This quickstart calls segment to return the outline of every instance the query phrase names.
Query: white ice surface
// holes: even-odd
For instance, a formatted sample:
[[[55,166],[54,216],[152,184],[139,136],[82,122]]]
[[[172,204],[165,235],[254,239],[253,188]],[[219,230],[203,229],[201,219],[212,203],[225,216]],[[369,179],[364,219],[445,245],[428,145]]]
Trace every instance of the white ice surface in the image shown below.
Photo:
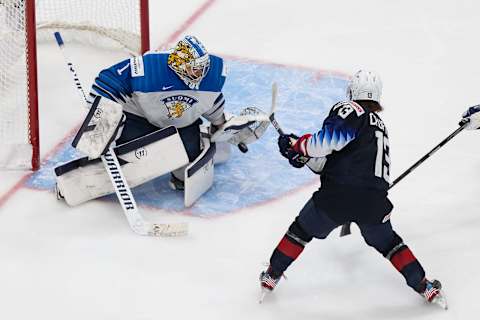
[[[289,281],[282,281],[274,295],[268,297],[263,305],[257,305],[258,273],[294,217],[316,187],[310,187],[294,195],[222,218],[205,219],[168,215],[152,210],[143,210],[148,219],[191,222],[191,235],[180,239],[155,239],[136,236],[130,231],[117,203],[92,202],[77,208],[68,208],[49,192],[19,189],[0,209],[0,319],[7,319],[304,319],[477,319],[480,309],[476,304],[479,285],[480,250],[478,178],[480,170],[479,132],[463,132],[391,191],[391,198],[395,205],[393,223],[427,270],[427,274],[443,281],[450,307],[447,312],[427,306],[410,290],[389,263],[364,244],[355,227],[352,236],[339,240],[335,234],[325,241],[313,241],[288,272]],[[479,102],[478,25],[479,1],[432,1],[338,0],[333,2],[260,0],[256,1],[236,1],[218,0],[187,31],[201,39],[213,53],[351,74],[360,67],[376,69],[384,80],[384,119],[389,130],[393,164],[392,173],[394,178],[455,129],[460,114],[467,107]],[[39,46],[41,156],[45,156],[82,120],[84,109],[75,106],[78,100],[57,48],[48,44]],[[162,44],[204,2],[199,0],[165,1],[150,1],[153,46]],[[84,84],[89,83],[99,69],[119,59],[123,55],[71,46]],[[0,197],[20,179],[21,173],[0,173]]]

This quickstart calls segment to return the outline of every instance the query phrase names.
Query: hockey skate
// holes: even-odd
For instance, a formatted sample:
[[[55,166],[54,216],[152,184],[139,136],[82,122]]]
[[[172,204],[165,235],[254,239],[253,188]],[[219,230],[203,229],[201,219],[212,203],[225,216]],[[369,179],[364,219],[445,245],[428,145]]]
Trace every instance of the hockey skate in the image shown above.
[[[181,180],[176,177],[172,174],[171,173],[171,177],[169,181],[169,185],[172,190],[183,191],[184,189],[184,181]]]
[[[261,290],[260,298],[259,299],[259,303],[262,303],[265,296],[268,292],[272,292],[282,277],[274,277],[271,273],[271,267],[269,267],[266,271],[262,271],[259,278],[260,282]]]
[[[436,304],[446,310],[448,309],[448,307],[446,299],[441,289],[442,287],[440,281],[436,280],[432,280],[432,281],[425,279],[424,283],[425,287],[423,291],[419,292],[425,299],[428,303]]]

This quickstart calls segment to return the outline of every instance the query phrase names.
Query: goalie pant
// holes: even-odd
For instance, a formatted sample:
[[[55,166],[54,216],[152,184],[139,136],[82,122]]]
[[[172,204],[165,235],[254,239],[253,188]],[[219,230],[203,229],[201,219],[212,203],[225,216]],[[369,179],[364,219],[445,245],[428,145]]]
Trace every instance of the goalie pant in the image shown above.
[[[299,256],[302,252],[304,248],[313,238],[324,239],[329,235],[329,233],[341,224],[333,221],[326,212],[316,207],[313,199],[310,199],[290,226],[288,230],[274,250],[270,260],[270,266],[269,273],[276,278],[280,277],[287,269]],[[375,249],[386,258],[405,279],[408,286],[419,293],[425,291],[425,272],[422,266],[410,249],[403,241],[401,237],[394,231],[389,220],[383,223],[374,223],[370,224],[358,223],[362,236],[368,245]]]

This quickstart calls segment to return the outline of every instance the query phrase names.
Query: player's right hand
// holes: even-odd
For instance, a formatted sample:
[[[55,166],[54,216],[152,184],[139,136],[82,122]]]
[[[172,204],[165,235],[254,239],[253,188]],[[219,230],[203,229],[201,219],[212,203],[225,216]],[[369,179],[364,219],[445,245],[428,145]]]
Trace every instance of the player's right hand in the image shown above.
[[[479,129],[480,127],[480,105],[476,105],[469,108],[464,112],[462,116],[463,118],[460,123],[460,125],[463,125],[467,120],[468,122],[468,126],[467,124],[466,129],[471,130]]]

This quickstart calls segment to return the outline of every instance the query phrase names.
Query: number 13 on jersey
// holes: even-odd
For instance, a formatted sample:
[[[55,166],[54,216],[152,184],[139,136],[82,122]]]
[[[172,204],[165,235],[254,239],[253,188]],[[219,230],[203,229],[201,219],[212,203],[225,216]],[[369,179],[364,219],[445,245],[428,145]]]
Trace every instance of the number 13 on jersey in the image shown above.
[[[390,165],[389,148],[389,144],[388,137],[384,135],[384,132],[377,130],[375,134],[377,141],[377,151],[375,165],[375,176],[384,179],[388,183],[390,183],[390,178],[389,169]]]

